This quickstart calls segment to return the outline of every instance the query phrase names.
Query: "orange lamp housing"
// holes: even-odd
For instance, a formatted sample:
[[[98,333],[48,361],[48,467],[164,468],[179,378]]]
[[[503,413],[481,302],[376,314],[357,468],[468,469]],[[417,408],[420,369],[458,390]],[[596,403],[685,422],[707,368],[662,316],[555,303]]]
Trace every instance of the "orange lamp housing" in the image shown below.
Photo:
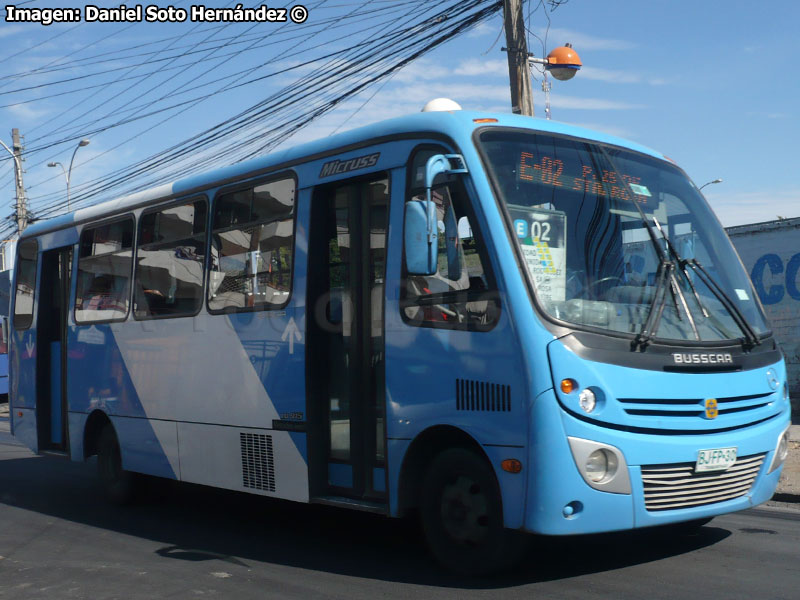
[[[560,387],[561,391],[565,394],[569,394],[573,391],[577,389],[578,385],[574,379],[566,378],[568,379],[563,379],[560,383]]]
[[[547,69],[556,79],[563,80],[571,79],[582,66],[582,61],[570,44],[555,48],[547,55]]]

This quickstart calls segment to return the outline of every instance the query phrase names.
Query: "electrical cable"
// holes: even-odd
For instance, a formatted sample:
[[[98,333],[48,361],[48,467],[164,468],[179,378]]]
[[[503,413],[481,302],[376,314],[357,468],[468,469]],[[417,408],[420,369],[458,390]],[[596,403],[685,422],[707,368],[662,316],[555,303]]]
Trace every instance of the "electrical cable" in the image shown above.
[[[78,207],[102,199],[112,192],[116,195],[182,177],[220,163],[221,158],[239,161],[275,147],[317,119],[375,84],[385,85],[389,78],[412,61],[495,14],[502,7],[498,1],[472,0],[439,6],[433,17],[352,44],[346,48],[328,53],[327,59],[318,57],[301,62],[301,69],[317,64],[317,68],[236,115],[146,158],[101,177],[73,188],[72,206]],[[227,85],[222,89],[227,92],[277,75],[273,72],[241,82],[245,74],[239,73],[236,85]],[[39,218],[55,214],[64,208],[64,200],[38,206],[37,214]],[[140,104],[139,109],[145,110],[166,98],[174,96],[186,86],[185,81],[150,103]],[[182,102],[150,111],[146,116],[177,110],[188,103]],[[416,3],[420,10],[413,18],[432,11],[423,3]],[[45,194],[29,199],[38,201],[61,194]],[[248,75],[271,63],[267,62],[249,69]],[[388,8],[406,3],[378,2]],[[0,225],[0,234],[16,224]],[[379,87],[367,98],[362,107],[378,93]],[[358,7],[364,4],[355,4],[354,15],[361,17]],[[298,67],[288,67],[281,72],[293,72]],[[200,102],[202,98],[195,97],[186,102]],[[230,80],[227,76],[213,81]],[[327,8],[346,6],[340,3]],[[256,37],[249,46],[259,43]],[[283,116],[276,120],[276,112]],[[120,121],[115,127],[126,124]]]

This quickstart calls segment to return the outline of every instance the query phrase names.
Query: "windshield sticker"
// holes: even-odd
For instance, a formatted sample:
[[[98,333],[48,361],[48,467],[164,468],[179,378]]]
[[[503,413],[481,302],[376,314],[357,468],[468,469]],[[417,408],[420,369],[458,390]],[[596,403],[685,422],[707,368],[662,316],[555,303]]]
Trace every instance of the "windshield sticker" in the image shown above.
[[[749,297],[746,291],[743,289],[736,288],[735,291],[736,293],[738,298],[743,301],[748,301]]]
[[[646,186],[634,183],[629,183],[629,186],[636,195],[648,197],[653,197],[649,190]]]
[[[514,231],[519,241],[526,266],[535,284],[539,298],[546,304],[566,301],[566,213],[538,209],[509,207],[514,221]]]

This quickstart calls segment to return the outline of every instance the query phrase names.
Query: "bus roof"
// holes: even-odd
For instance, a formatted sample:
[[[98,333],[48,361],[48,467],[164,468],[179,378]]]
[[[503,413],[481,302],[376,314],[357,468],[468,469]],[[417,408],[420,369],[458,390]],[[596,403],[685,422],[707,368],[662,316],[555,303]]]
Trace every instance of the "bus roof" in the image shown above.
[[[27,228],[20,237],[28,238],[52,231],[68,228],[79,223],[100,219],[105,216],[156,203],[165,198],[180,196],[267,171],[271,168],[323,157],[356,145],[389,140],[393,137],[405,134],[436,134],[448,136],[460,147],[470,143],[471,132],[480,127],[511,127],[575,137],[626,148],[664,160],[663,155],[639,144],[600,132],[559,122],[512,114],[460,111],[421,112],[376,123],[311,142],[280,150],[239,163],[184,178],[136,193],[77,210],[73,212],[36,223]]]

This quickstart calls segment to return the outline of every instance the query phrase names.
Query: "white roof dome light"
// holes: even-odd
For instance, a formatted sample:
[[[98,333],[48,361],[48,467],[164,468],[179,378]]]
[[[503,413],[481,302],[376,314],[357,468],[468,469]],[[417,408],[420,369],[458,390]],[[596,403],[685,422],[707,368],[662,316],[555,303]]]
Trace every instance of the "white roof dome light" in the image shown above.
[[[463,109],[457,102],[447,98],[436,98],[427,103],[422,110],[422,112],[456,111]]]

